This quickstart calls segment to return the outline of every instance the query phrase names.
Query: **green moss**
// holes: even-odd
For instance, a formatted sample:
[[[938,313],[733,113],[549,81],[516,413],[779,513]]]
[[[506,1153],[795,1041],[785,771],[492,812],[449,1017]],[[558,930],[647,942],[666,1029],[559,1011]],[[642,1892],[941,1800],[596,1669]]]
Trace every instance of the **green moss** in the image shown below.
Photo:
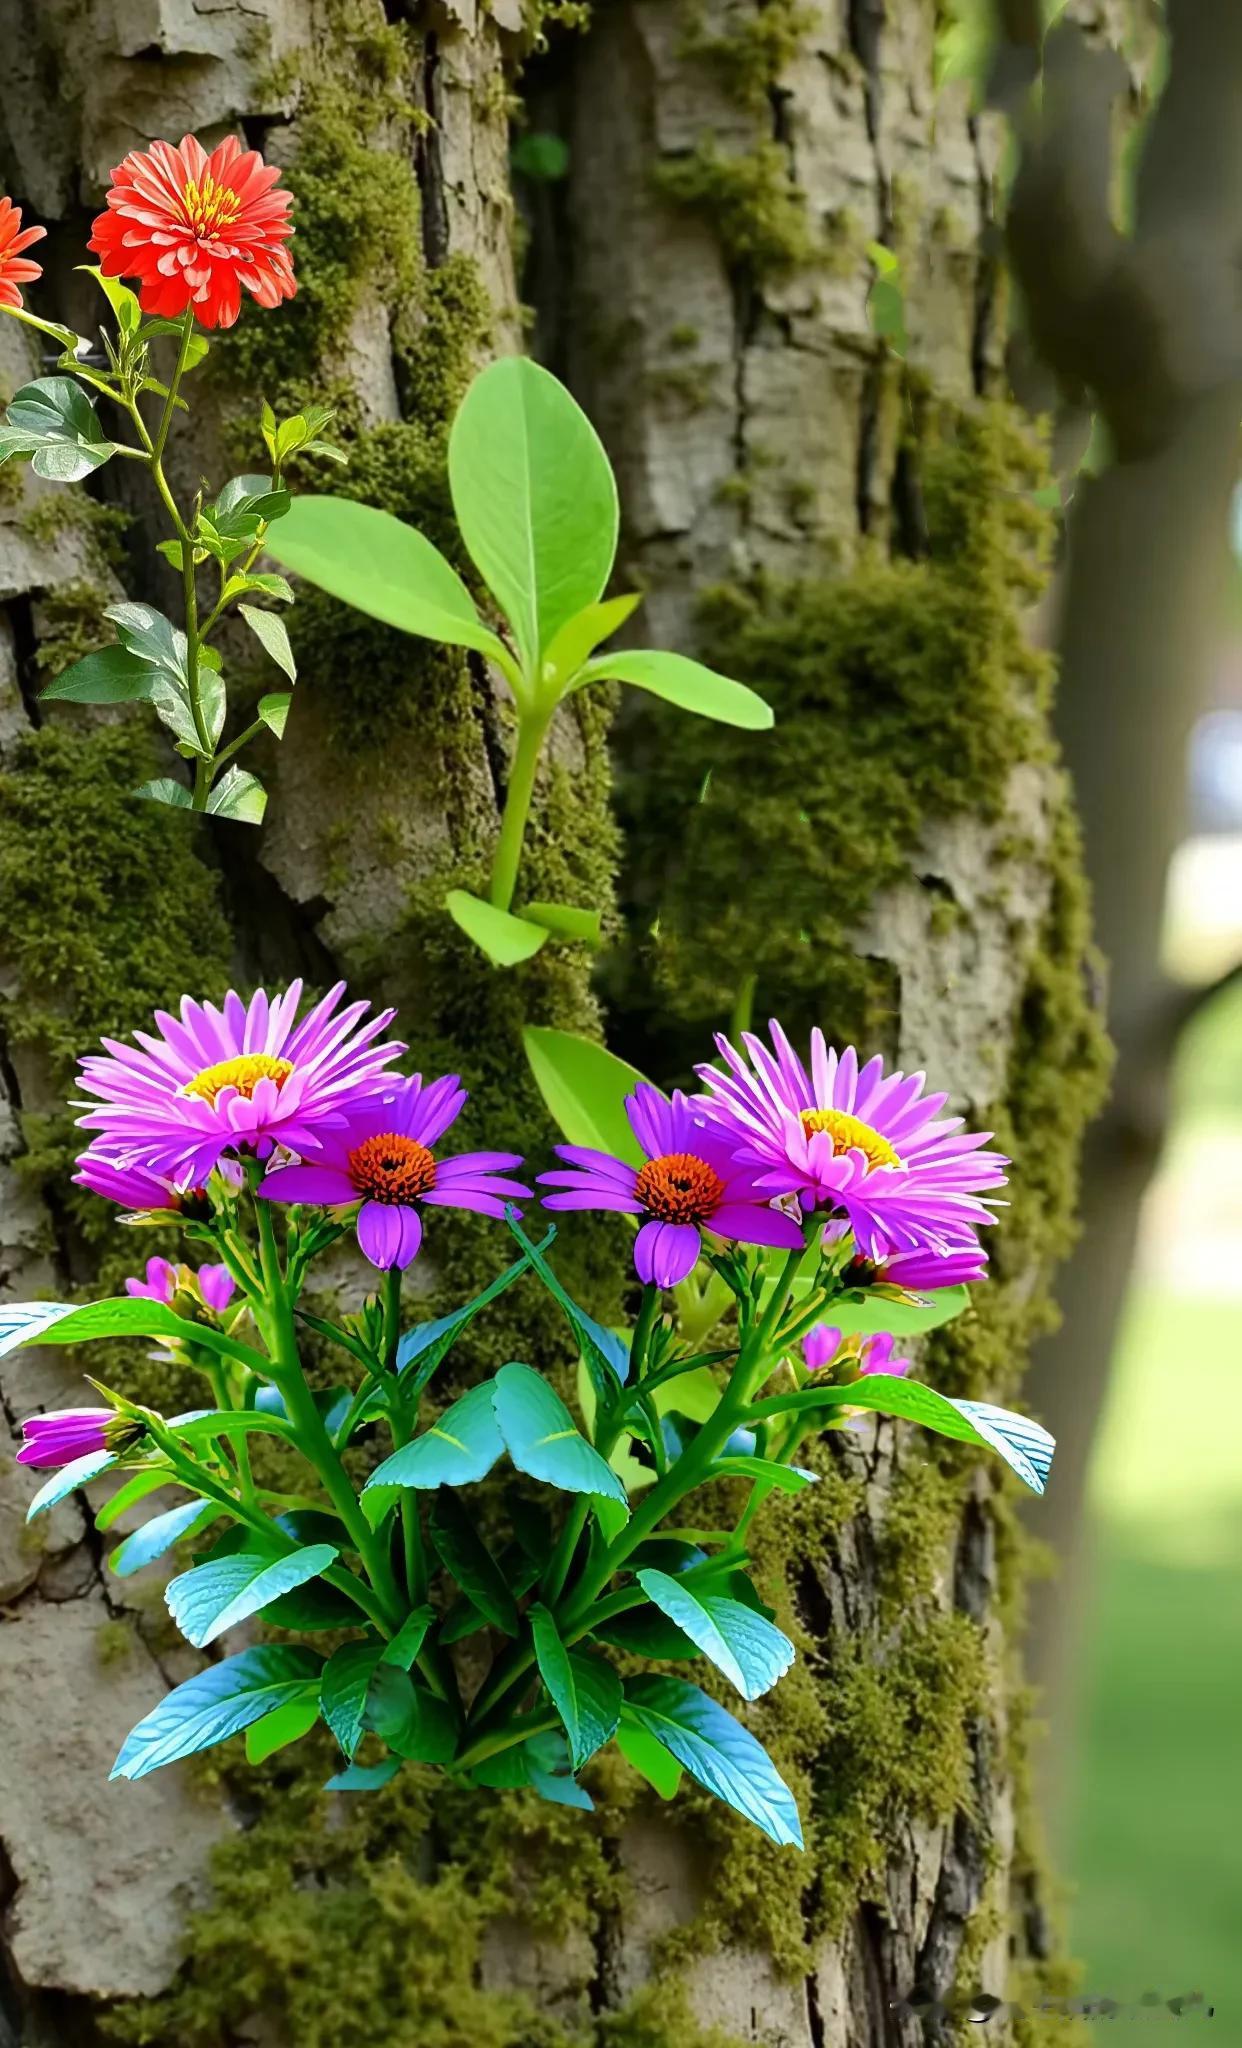
[[[724,153],[710,135],[701,137],[689,153],[660,162],[652,173],[658,190],[672,202],[707,219],[716,235],[727,263],[751,281],[778,276],[807,261],[815,251],[803,193],[792,179],[788,152],[777,142],[764,141],[745,153]]]
[[[131,1656],[136,1646],[134,1629],[126,1619],[118,1618],[108,1620],[100,1625],[95,1634],[95,1652],[101,1667],[109,1668],[125,1661]]]
[[[759,113],[767,113],[769,95],[784,68],[793,60],[816,15],[798,0],[770,0],[756,11],[738,10],[723,31],[709,25],[702,0],[691,0],[685,9],[686,26],[682,41],[683,55],[702,62],[713,71],[732,100]]]

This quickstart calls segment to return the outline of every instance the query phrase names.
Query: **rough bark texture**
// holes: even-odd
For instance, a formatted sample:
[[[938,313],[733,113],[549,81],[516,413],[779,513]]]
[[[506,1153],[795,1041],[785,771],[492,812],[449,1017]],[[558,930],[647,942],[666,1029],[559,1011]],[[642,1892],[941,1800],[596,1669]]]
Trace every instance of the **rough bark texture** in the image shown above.
[[[933,0],[806,6],[610,0],[580,45],[560,44],[533,87],[537,122],[564,121],[574,167],[534,250],[545,354],[574,381],[611,443],[629,519],[626,570],[649,588],[646,633],[685,648],[699,640],[772,693],[777,735],[743,745],[682,720],[629,713],[618,752],[630,931],[608,969],[613,1036],[663,1081],[679,1077],[712,1028],[751,1000],[924,1066],[1015,1153],[1018,1193],[978,1315],[935,1344],[929,1372],[951,1391],[1012,1396],[1072,1219],[1074,1159],[1100,1056],[1083,973],[1086,928],[1073,827],[1048,733],[1049,674],[1021,637],[1047,533],[1033,500],[1042,460],[1026,423],[994,396],[1004,321],[987,229],[995,134],[933,88]],[[0,2040],[78,2048],[93,2032],[160,2047],[711,2048],[914,2048],[924,2029],[887,2011],[900,1993],[1005,1984],[1048,1946],[1027,1847],[1017,1836],[1024,1708],[1010,1662],[1020,1577],[1008,1497],[993,1471],[886,1425],[817,1455],[824,1476],[813,1509],[772,1509],[758,1563],[803,1652],[796,1674],[752,1715],[802,1798],[812,1848],[800,1867],[699,1800],[657,1814],[621,1765],[604,1767],[598,1819],[435,1792],[411,1772],[371,1802],[323,1801],[328,1749],[305,1767],[158,1780],[147,1798],[103,1783],[113,1745],[171,1665],[154,1594],[122,1606],[77,1508],[61,1510],[41,1553],[25,1550],[15,1467],[0,1478],[12,1546],[3,1674],[7,1982]],[[5,1280],[23,1296],[133,1261],[63,1189],[69,1135],[57,1113],[73,1052],[187,987],[342,968],[374,995],[401,999],[421,1062],[462,1065],[494,1143],[546,1143],[514,1046],[524,1016],[594,1029],[597,1017],[580,959],[553,948],[512,978],[485,973],[441,915],[444,881],[478,876],[504,771],[504,728],[488,677],[304,599],[295,636],[304,668],[262,838],[201,839],[127,801],[148,750],[140,724],[39,723],[31,684],[92,631],[114,526],[6,497],[0,503],[0,707],[6,1136]],[[331,387],[351,442],[350,487],[445,536],[443,431],[473,358],[513,339],[503,88],[520,21],[461,4],[396,25],[377,4],[54,3],[20,39],[24,71],[0,88],[4,178],[55,226],[45,304],[80,311],[75,263],[109,163],[144,136],[242,127],[290,170],[300,206],[299,301],[220,348],[191,468],[242,464],[245,407]],[[561,733],[532,845],[531,895],[607,900],[615,864],[600,716],[589,707]],[[877,236],[899,251],[911,348],[903,367],[870,332],[866,241]],[[62,1393],[44,1352],[5,1381],[10,1417]],[[606,1313],[598,1239],[583,1237],[577,1279]],[[472,1236],[431,1284],[470,1282],[486,1255]],[[464,1368],[514,1354],[501,1318]],[[524,1355],[555,1355],[522,1302]]]

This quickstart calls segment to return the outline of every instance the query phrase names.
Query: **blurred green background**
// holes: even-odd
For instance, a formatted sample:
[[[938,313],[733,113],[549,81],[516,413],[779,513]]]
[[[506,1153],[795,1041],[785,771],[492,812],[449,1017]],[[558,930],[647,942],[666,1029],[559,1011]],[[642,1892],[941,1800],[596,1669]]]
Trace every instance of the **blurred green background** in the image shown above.
[[[1061,1863],[1072,1879],[1071,1934],[1084,1968],[1083,1992],[1124,1998],[1152,1988],[1166,1997],[1201,1989],[1230,2044],[1242,2036],[1242,982],[1208,1002],[1184,1034],[1177,1061],[1173,1114],[1161,1168],[1150,1195],[1092,1476],[1091,1511],[1094,1552],[1083,1641],[1078,1750]]]

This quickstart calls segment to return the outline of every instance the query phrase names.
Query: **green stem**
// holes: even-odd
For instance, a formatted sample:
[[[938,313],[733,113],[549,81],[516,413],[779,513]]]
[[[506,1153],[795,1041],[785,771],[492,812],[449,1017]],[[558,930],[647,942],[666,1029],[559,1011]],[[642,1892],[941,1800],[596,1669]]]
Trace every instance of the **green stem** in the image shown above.
[[[547,709],[519,711],[515,749],[510,769],[505,805],[493,860],[489,894],[490,902],[500,910],[508,910],[513,900],[539,757],[551,714]]]
[[[404,1611],[385,1544],[370,1528],[304,1377],[290,1300],[281,1267],[270,1203],[255,1200],[260,1252],[266,1295],[265,1312],[270,1325],[272,1359],[288,1414],[298,1432],[299,1446],[318,1471],[334,1507],[352,1537],[371,1582],[394,1627],[400,1624]]]
[[[188,308],[183,320],[178,357],[148,459],[153,479],[181,546],[183,593],[187,647],[186,670],[189,705],[198,744],[192,809],[204,811],[213,775],[213,742],[206,722],[199,675],[201,639],[198,622],[198,603],[193,541],[163,472],[163,455],[172,421],[179,384],[184,373],[195,326],[193,311]],[[135,403],[134,416],[143,425]]]

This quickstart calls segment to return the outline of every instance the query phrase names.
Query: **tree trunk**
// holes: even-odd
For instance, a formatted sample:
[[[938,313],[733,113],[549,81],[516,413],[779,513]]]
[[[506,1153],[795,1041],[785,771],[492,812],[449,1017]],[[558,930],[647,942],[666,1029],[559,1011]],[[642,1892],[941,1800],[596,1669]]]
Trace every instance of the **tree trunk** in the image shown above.
[[[662,710],[625,712],[615,746],[624,919],[603,975],[611,1041],[663,1082],[681,1078],[728,1018],[775,1013],[926,1069],[1015,1156],[1013,1196],[976,1314],[927,1344],[926,1375],[952,1393],[1012,1397],[1072,1223],[1077,1143],[1101,1075],[1076,834],[1049,734],[1050,670],[1022,638],[1046,543],[1038,441],[998,390],[1005,315],[988,226],[997,132],[933,85],[934,0],[868,5],[606,0],[585,37],[558,37],[530,75],[531,120],[568,135],[570,178],[530,193],[539,351],[574,384],[610,442],[628,519],[623,576],[647,590],[645,637],[710,652],[771,694],[777,730],[746,742]],[[658,1812],[620,1767],[604,1770],[596,1818],[433,1792],[412,1772],[366,1802],[325,1801],[328,1745],[311,1764],[108,1788],[114,1746],[174,1662],[150,1597],[104,1580],[101,1541],[68,1506],[39,1553],[23,1547],[17,1468],[0,1479],[14,1531],[3,1670],[6,2038],[46,2048],[112,2037],[169,2048],[414,2048],[870,2048],[928,2038],[893,2000],[1044,1982],[1048,1941],[1023,1808],[1023,1700],[1012,1657],[1023,1575],[1008,1490],[966,1454],[885,1423],[819,1451],[816,1501],[772,1509],[756,1562],[803,1654],[787,1682],[751,1715],[800,1794],[811,1849],[798,1865],[697,1797]],[[441,913],[446,884],[479,880],[505,775],[505,723],[491,676],[304,596],[293,621],[302,674],[263,834],[202,834],[129,800],[150,752],[140,721],[40,720],[33,685],[94,630],[118,518],[67,516],[48,486],[0,501],[0,894],[4,906],[5,1278],[18,1296],[125,1272],[134,1255],[65,1195],[72,1137],[59,1109],[76,1052],[188,988],[343,971],[369,995],[401,1002],[418,1065],[461,1067],[492,1141],[537,1155],[549,1143],[516,1044],[522,1020],[600,1028],[580,954],[552,947],[510,976],[485,971]],[[216,346],[184,473],[243,466],[256,400],[335,395],[353,456],[347,485],[448,540],[444,431],[474,360],[515,340],[504,98],[523,20],[459,3],[397,25],[368,0],[203,9],[176,0],[50,1],[33,26],[0,0],[19,66],[0,90],[3,173],[52,226],[45,307],[86,326],[80,251],[110,165],[141,138],[238,127],[288,168],[298,202],[299,300]],[[532,894],[609,903],[618,864],[602,715],[578,696],[541,792]],[[484,1330],[465,1370],[514,1354],[552,1360],[559,1337],[527,1300]],[[898,254],[909,350],[904,364],[871,332],[869,240]],[[78,1359],[55,1382],[43,1352],[4,1382],[10,1420],[75,1384]],[[577,1234],[576,1284],[607,1314],[611,1239]],[[421,1283],[468,1286],[487,1258],[482,1232]],[[126,581],[148,574],[144,507],[131,506]]]

